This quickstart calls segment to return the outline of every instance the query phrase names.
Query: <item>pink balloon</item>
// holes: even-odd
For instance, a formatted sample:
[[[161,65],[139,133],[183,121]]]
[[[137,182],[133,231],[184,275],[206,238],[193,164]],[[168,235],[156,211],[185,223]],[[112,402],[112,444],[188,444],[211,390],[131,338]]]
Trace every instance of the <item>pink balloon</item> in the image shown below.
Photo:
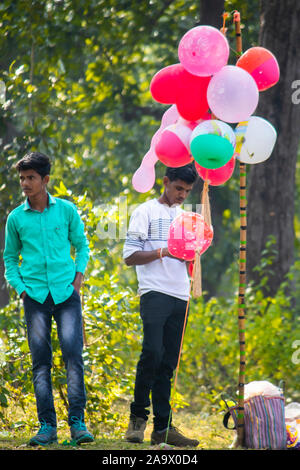
[[[174,123],[178,120],[180,116],[178,112],[177,108],[175,104],[174,104],[168,108],[163,115],[161,120],[161,124],[160,129],[162,130],[166,127]]]
[[[132,178],[132,184],[135,190],[142,193],[148,192],[153,187],[155,180],[155,165],[158,159],[158,158],[155,152],[155,144],[159,141],[162,131],[168,126],[174,123],[178,120],[179,114],[175,104],[171,106],[171,107],[167,109],[162,118],[160,128],[156,132],[152,138],[151,143],[150,149],[145,155],[139,168],[137,169]]]
[[[155,180],[155,165],[158,159],[153,148],[151,147],[144,157],[140,166],[133,175],[132,180],[132,184],[135,190],[141,193],[144,193],[148,191],[153,187]]]
[[[227,40],[223,34],[217,29],[211,26],[197,26],[188,31],[182,38],[180,41],[178,49],[178,55],[180,62],[186,70],[192,74],[199,76],[210,76],[214,74],[227,64],[229,53],[229,45]]]
[[[207,93],[207,97],[210,108],[213,114],[219,119],[229,123],[233,123],[248,120],[257,107],[259,96],[259,92],[255,81],[249,73],[240,67],[234,66],[225,66],[213,76],[208,86]]]
[[[268,50],[262,47],[257,46],[249,49],[238,59],[236,65],[242,68],[252,75],[258,87],[259,91],[263,91],[271,87],[277,83],[279,79],[280,75],[280,71],[278,63],[274,55]]]
[[[195,168],[199,175],[204,181],[208,181],[209,185],[214,186],[222,185],[223,184],[230,179],[234,171],[235,165],[236,160],[234,155],[225,165],[219,168],[215,169],[208,169],[201,166],[195,161]]]
[[[159,71],[152,79],[150,86],[150,91],[154,99],[161,103],[167,104],[171,103],[176,104],[179,114],[185,119],[189,121],[195,121],[203,117],[207,112],[209,108],[207,100],[207,89],[210,81],[210,77],[198,77],[187,72],[181,64],[174,64]]]
[[[161,162],[170,167],[178,167],[186,165],[192,161],[189,144],[190,138],[192,131],[189,127],[178,123],[167,127],[162,133],[159,140],[155,146],[155,152]]]
[[[200,254],[203,254],[211,244],[213,239],[213,228],[206,223],[202,215],[194,212],[183,212],[173,220],[169,228],[168,241],[168,249],[170,253],[178,258],[188,261],[194,260],[196,254],[196,250],[200,249]]]

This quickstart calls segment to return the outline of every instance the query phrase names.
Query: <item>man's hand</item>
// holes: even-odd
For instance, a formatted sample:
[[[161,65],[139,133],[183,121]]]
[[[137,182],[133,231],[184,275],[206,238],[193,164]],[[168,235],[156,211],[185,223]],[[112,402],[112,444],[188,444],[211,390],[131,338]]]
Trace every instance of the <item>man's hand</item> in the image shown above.
[[[182,259],[172,255],[169,251],[167,247],[164,247],[162,250],[162,256],[164,257],[166,256],[183,262],[186,261]]]
[[[79,272],[77,272],[74,280],[72,284],[77,292],[80,294],[81,285],[83,280],[83,274]]]

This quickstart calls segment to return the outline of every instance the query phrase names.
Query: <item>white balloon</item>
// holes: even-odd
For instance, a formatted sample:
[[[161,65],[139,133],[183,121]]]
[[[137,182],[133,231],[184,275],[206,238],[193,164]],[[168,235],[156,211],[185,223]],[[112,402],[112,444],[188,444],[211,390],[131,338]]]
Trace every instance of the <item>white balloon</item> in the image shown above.
[[[237,144],[236,145],[237,159],[244,163],[251,164],[256,164],[267,160],[270,156],[274,148],[277,137],[277,133],[274,127],[266,120],[257,116],[251,116],[248,121],[242,122],[238,124],[235,130]]]

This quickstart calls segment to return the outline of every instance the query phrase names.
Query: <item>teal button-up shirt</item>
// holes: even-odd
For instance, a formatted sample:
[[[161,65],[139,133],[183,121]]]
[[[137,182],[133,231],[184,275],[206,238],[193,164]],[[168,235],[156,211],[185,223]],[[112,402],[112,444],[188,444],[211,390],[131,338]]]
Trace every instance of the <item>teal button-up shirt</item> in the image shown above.
[[[32,209],[27,198],[24,204],[20,205],[9,214],[6,225],[4,258],[5,268],[5,277],[8,283],[20,294],[25,290],[31,298],[43,304],[50,291],[55,304],[65,301],[73,293],[72,283],[77,272],[84,273],[89,257],[88,242],[84,232],[84,226],[74,204],[66,200],[53,197],[49,193],[48,206],[41,212]],[[71,256],[71,244],[75,249],[75,261]],[[20,254],[23,260],[20,265]]]

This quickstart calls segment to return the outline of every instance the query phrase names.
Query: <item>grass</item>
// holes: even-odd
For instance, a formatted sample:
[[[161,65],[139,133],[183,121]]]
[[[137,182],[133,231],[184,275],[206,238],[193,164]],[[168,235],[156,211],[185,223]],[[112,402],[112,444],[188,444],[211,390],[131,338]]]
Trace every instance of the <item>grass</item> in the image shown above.
[[[150,417],[145,433],[145,438],[143,444],[135,444],[124,441],[124,436],[128,423],[128,417],[129,403],[121,401],[115,405],[115,410],[119,415],[119,419],[115,422],[103,424],[101,422],[91,425],[87,423],[88,427],[93,433],[95,437],[95,441],[89,444],[85,444],[78,447],[70,446],[70,437],[68,425],[63,421],[59,421],[58,426],[58,444],[54,444],[47,446],[46,450],[125,450],[150,450],[156,448],[150,444],[150,438],[152,430],[152,417]],[[224,414],[209,415],[198,409],[192,409],[187,407],[180,410],[174,415],[173,422],[175,426],[179,428],[182,433],[189,437],[198,439],[200,443],[196,450],[223,450],[228,449],[234,438],[235,432],[225,429],[222,422]],[[25,415],[28,417],[29,413],[32,418],[29,424],[25,424],[20,415],[14,426],[3,428],[0,432],[0,450],[26,450],[41,449],[41,447],[33,448],[28,445],[29,438],[36,433],[37,429],[34,420],[37,413],[32,405]],[[9,413],[14,413],[11,409]]]

